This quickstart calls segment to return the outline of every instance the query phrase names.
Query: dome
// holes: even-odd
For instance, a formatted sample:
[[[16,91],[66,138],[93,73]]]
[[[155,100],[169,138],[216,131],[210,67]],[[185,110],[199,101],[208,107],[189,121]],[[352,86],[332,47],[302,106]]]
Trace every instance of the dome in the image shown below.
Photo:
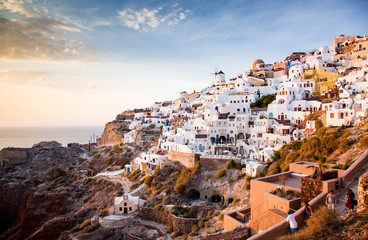
[[[265,64],[263,60],[259,59],[257,59],[253,64],[253,70],[255,70],[259,68],[261,66],[259,65],[264,65]]]

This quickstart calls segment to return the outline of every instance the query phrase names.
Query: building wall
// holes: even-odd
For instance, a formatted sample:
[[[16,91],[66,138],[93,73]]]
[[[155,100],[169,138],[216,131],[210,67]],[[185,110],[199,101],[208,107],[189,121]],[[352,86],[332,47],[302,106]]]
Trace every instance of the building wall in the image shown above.
[[[168,152],[168,159],[172,161],[178,161],[183,165],[188,168],[194,167],[197,159],[199,158],[195,156],[197,155],[193,153],[174,152]]]
[[[224,215],[224,232],[231,231],[240,226],[245,226],[246,220],[247,222],[247,216],[248,218],[250,213],[250,209],[249,207],[238,211],[236,211],[232,212]],[[241,218],[241,222],[240,220]]]
[[[251,180],[250,202],[251,208],[251,219],[253,219],[263,212],[269,209],[269,201],[264,198],[264,193],[267,191],[275,190],[276,189],[280,186],[271,182],[275,181],[279,181],[279,176],[284,175],[289,175],[292,173],[290,172],[285,172],[287,173],[283,173],[270,176],[253,180]],[[286,190],[297,190],[290,188],[286,187]]]

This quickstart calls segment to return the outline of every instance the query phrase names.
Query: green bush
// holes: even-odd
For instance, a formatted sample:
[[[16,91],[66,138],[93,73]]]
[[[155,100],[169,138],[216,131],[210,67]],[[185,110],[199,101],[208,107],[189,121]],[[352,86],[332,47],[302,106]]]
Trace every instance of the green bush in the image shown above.
[[[59,168],[55,168],[54,171],[54,179],[56,179],[60,177],[65,176],[67,175],[65,171]]]
[[[226,170],[224,169],[222,169],[217,172],[215,177],[217,180],[225,176],[226,174]]]
[[[206,181],[207,180],[211,179],[212,175],[210,174],[206,174],[205,177]]]
[[[219,215],[219,220],[222,221],[224,220],[224,214],[223,213]]]

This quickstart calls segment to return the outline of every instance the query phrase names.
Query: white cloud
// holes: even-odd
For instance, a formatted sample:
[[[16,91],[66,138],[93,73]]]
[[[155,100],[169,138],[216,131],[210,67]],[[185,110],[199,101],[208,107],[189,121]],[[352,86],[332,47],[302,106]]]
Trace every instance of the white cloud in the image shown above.
[[[167,14],[161,13],[163,9],[162,7],[155,9],[149,10],[145,8],[141,10],[136,11],[130,8],[126,9],[127,10],[118,11],[118,16],[123,26],[137,30],[141,30],[146,31],[156,28],[161,24],[174,25],[179,23],[177,22],[184,20],[191,12],[188,10],[184,10],[184,12],[182,8],[175,8],[179,5],[177,3],[172,6],[173,8]]]
[[[19,13],[29,18],[35,18],[40,17],[40,16],[37,10],[29,6],[26,6],[22,1],[18,0],[2,0],[2,2],[0,2],[0,9],[7,10],[14,13]]]
[[[0,39],[0,59],[13,61],[16,60],[22,60],[63,62],[67,61],[78,62],[94,61],[95,51],[92,47],[88,46],[81,42],[68,39],[64,37],[66,32],[80,32],[77,22],[68,24],[48,15],[44,8],[37,9],[32,6],[30,2],[25,2],[18,0],[3,0],[0,4],[0,10],[4,10],[8,13],[0,17],[0,31],[3,35]]]

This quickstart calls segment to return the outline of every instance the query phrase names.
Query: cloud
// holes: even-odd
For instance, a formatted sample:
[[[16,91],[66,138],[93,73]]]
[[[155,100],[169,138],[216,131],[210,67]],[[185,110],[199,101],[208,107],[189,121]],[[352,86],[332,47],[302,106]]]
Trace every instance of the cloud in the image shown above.
[[[146,31],[156,28],[161,24],[174,25],[185,19],[192,12],[188,10],[184,10],[181,8],[175,8],[179,5],[177,4],[172,5],[172,9],[166,13],[161,13],[163,10],[162,6],[156,9],[149,10],[146,8],[136,11],[130,8],[126,9],[127,10],[118,11],[118,16],[123,26],[137,30],[141,30]]]
[[[79,92],[85,90],[96,90],[102,88],[96,85],[90,84],[85,84],[79,87],[76,83],[79,81],[75,81],[68,83],[65,81],[58,81],[57,78],[65,78],[66,76],[62,76],[48,72],[43,71],[23,70],[0,70],[0,82],[2,82],[16,85],[20,85],[24,86],[24,85],[36,87],[41,87],[66,91]],[[68,78],[73,78],[72,76]]]
[[[40,61],[63,62],[69,61],[74,62],[81,62],[94,61],[95,51],[92,47],[88,46],[81,42],[64,37],[67,32],[80,32],[79,28],[74,25],[65,23],[47,15],[47,11],[43,10],[37,10],[31,6],[19,0],[5,0],[0,4],[0,9],[8,12],[0,18],[0,59],[7,60],[25,60]]]
[[[7,10],[10,12],[16,13],[20,13],[20,14],[25,16],[29,18],[35,18],[40,17],[40,16],[37,10],[29,6],[26,6],[22,1],[16,0],[2,0],[2,2],[0,2],[0,9]]]

